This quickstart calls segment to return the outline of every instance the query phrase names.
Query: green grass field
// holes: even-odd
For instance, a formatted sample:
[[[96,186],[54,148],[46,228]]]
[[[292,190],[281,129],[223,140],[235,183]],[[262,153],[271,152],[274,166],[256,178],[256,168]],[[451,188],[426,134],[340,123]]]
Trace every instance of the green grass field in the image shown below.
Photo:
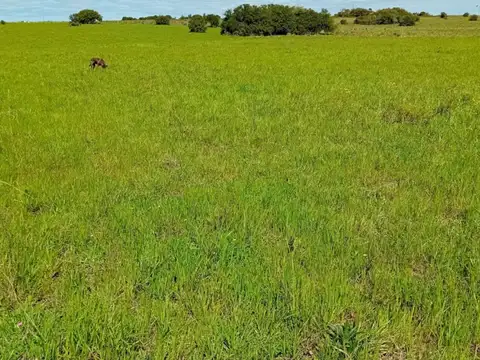
[[[222,37],[216,29],[204,34],[189,34],[186,27],[133,24],[108,24],[71,28],[64,24],[9,24],[0,27],[0,323],[0,359],[368,359],[391,360],[420,359],[473,359],[480,356],[480,144],[479,21],[424,19],[416,28],[343,26],[334,36],[251,38]],[[106,70],[89,71],[89,58],[103,56],[111,66]]]

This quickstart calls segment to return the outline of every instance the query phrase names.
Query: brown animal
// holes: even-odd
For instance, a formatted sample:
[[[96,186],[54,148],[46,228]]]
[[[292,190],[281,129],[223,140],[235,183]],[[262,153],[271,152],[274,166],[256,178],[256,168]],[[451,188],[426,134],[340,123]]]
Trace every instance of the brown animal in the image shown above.
[[[99,67],[106,68],[108,66],[103,59],[99,58],[92,58],[90,62],[90,65],[91,69],[96,69],[94,68]]]

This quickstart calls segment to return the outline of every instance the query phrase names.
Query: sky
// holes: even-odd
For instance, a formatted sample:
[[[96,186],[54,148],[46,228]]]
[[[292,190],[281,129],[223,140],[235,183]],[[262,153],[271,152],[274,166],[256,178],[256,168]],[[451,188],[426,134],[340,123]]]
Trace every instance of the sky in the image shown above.
[[[354,0],[272,0],[268,1],[254,0],[207,0],[203,1],[193,0],[0,0],[0,19],[7,21],[68,21],[68,16],[85,8],[95,9],[101,13],[105,20],[119,19],[124,16],[130,16],[137,17],[158,14],[168,14],[176,17],[181,15],[210,13],[223,14],[225,10],[229,9],[244,3],[256,4],[269,3],[298,5],[319,10],[326,7],[332,14],[343,8],[362,7],[378,9],[379,8],[398,6],[414,12],[423,10],[435,14],[445,11],[450,14],[462,14],[466,12],[475,13],[479,10],[475,5],[480,4],[480,0]]]

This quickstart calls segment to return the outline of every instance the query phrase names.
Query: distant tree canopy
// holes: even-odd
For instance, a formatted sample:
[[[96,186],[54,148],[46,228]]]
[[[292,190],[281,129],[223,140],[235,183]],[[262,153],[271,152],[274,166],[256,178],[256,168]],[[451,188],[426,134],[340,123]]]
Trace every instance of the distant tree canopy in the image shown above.
[[[169,16],[159,16],[155,18],[155,23],[158,25],[170,25],[171,17]]]
[[[469,21],[478,21],[478,17],[479,19],[478,15],[474,14],[475,15],[471,15],[469,19]]]
[[[368,25],[384,25],[397,24],[401,26],[414,26],[417,21],[419,20],[419,16],[413,14],[402,8],[394,7],[396,8],[388,8],[379,10],[371,14],[363,16],[357,17],[355,20],[355,24]]]
[[[200,15],[193,15],[190,19],[188,24],[190,31],[190,32],[197,33],[205,33],[207,29],[207,24],[204,16]]]
[[[3,25],[7,24],[6,23],[4,20],[0,20],[0,24]]]
[[[371,9],[359,8],[354,8],[352,9],[343,9],[334,16],[339,17],[354,17],[367,16],[374,13],[374,11],[370,8]]]
[[[468,17],[471,15],[467,12],[463,14],[463,17]]]
[[[226,12],[221,26],[223,34],[243,36],[261,36],[280,35],[295,34],[299,35],[325,33],[333,32],[335,26],[329,12],[325,9],[320,12],[305,8],[282,5],[264,5],[258,6],[254,5],[244,4]]]
[[[211,14],[209,14],[205,16],[206,21],[210,24],[211,27],[218,27],[220,26],[221,18],[219,15]]]
[[[416,16],[422,17],[426,17],[433,16],[430,13],[423,11],[422,11],[418,13],[412,13]]]
[[[138,20],[150,20],[156,21],[159,17],[166,17],[170,19],[171,21],[173,18],[173,17],[169,15],[148,15],[150,16],[140,17],[139,16]],[[138,19],[132,18],[135,20],[137,20]]]
[[[103,20],[102,16],[96,11],[94,10],[89,9],[86,9],[82,10],[77,13],[70,15],[70,23],[85,24],[94,24]]]
[[[123,16],[121,20],[123,21],[136,20],[138,19],[134,17],[124,16],[124,18]]]
[[[445,12],[443,12],[440,14],[440,18],[445,19],[449,18],[448,17],[447,13]]]

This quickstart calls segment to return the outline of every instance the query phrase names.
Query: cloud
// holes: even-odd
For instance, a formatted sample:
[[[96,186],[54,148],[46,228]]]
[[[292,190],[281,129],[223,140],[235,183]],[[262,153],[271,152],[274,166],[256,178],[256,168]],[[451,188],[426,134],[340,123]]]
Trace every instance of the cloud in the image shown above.
[[[399,6],[415,11],[425,10],[434,13],[445,11],[449,13],[477,12],[476,5],[469,0],[448,1],[444,0],[424,0],[420,2],[416,0],[404,0],[400,2],[393,0],[327,0],[320,2],[313,0],[276,0],[271,1],[253,0],[212,0],[201,2],[193,0],[119,0],[115,1],[111,0],[55,0],[0,0],[0,18],[10,21],[40,21],[44,20],[55,21],[67,21],[70,14],[85,8],[92,8],[98,11],[107,19],[118,19],[124,16],[133,16],[137,17],[155,14],[168,14],[176,16],[198,13],[222,13],[227,9],[232,8],[243,3],[260,4],[273,2],[283,4],[301,5],[319,10],[323,7],[335,12],[342,8],[361,7],[368,7],[377,8]]]

